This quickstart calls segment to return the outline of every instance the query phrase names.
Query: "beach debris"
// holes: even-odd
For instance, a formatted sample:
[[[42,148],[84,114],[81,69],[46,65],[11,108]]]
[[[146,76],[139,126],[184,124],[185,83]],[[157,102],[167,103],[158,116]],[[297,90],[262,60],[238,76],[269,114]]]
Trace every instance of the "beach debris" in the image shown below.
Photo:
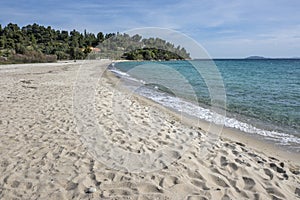
[[[92,187],[88,187],[90,188],[87,188],[85,192],[89,194],[94,193],[96,192],[96,188]]]

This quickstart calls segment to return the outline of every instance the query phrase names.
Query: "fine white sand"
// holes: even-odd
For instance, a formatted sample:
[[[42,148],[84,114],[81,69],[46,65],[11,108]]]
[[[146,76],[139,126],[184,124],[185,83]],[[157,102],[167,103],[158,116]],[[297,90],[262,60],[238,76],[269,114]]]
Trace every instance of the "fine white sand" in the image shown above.
[[[299,163],[295,154],[286,154],[270,145],[225,129],[220,137],[208,132],[205,123],[181,116],[158,105],[149,100],[135,95],[123,88],[118,79],[105,70],[110,61],[90,61],[46,64],[8,65],[0,66],[0,175],[0,199],[224,199],[300,199],[300,174]]]

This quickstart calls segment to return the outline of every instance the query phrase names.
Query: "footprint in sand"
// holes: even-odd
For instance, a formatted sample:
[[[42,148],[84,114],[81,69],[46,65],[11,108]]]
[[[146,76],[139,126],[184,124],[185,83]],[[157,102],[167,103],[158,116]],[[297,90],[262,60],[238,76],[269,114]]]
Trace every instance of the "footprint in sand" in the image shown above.
[[[217,176],[213,175],[211,175],[212,180],[218,185],[225,188],[228,187],[230,186],[221,178]]]
[[[271,188],[266,188],[267,193],[269,193],[273,198],[274,199],[278,199],[282,198],[286,199],[285,196],[286,195],[284,195],[275,188],[273,187],[269,187]]]
[[[179,179],[177,177],[173,176],[168,176],[164,178],[160,181],[159,186],[161,186],[163,188],[169,188],[177,184],[179,184]]]
[[[232,170],[237,171],[238,170],[238,166],[234,163],[230,163],[228,164],[229,166]]]
[[[247,177],[243,177],[244,183],[245,184],[244,189],[249,190],[253,189],[253,188],[256,184],[254,180],[251,178]]]
[[[295,194],[299,197],[300,197],[300,188],[296,188],[295,190]]]
[[[228,164],[228,162],[226,158],[227,157],[221,156],[220,161],[222,167],[229,165]]]
[[[273,178],[273,174],[269,169],[265,168],[264,171],[267,176],[269,176],[270,180],[274,179]]]
[[[13,188],[17,188],[20,184],[20,182],[18,181],[13,181],[12,185],[10,186]]]

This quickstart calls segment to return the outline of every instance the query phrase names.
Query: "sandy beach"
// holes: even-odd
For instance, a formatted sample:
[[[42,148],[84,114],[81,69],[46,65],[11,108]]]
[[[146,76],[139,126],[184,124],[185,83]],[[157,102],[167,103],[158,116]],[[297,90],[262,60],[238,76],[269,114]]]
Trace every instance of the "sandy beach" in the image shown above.
[[[124,89],[113,74],[105,70],[111,61],[85,61],[44,64],[0,65],[0,175],[0,199],[201,199],[300,199],[300,178],[299,155],[285,152],[269,144],[225,128],[222,133],[215,135],[207,131],[208,124],[178,114],[164,108],[147,99],[137,96]]]

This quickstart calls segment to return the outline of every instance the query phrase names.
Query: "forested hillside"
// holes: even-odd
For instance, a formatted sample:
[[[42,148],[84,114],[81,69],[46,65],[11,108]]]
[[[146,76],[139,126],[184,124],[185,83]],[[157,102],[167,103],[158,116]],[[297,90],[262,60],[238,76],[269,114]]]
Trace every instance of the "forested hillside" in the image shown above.
[[[61,30],[55,30],[50,26],[46,27],[36,24],[20,27],[16,24],[10,23],[4,27],[0,26],[0,63],[14,63],[37,62],[55,62],[56,60],[77,59],[85,59],[88,54],[96,49],[98,53],[101,52],[101,56],[109,58],[120,59],[120,58],[134,60],[159,60],[182,59],[189,59],[190,57],[184,48],[176,47],[172,44],[164,40],[157,38],[143,38],[138,35],[130,36],[126,34],[104,33],[100,32],[96,34],[85,31],[81,33],[75,30],[71,31]]]

